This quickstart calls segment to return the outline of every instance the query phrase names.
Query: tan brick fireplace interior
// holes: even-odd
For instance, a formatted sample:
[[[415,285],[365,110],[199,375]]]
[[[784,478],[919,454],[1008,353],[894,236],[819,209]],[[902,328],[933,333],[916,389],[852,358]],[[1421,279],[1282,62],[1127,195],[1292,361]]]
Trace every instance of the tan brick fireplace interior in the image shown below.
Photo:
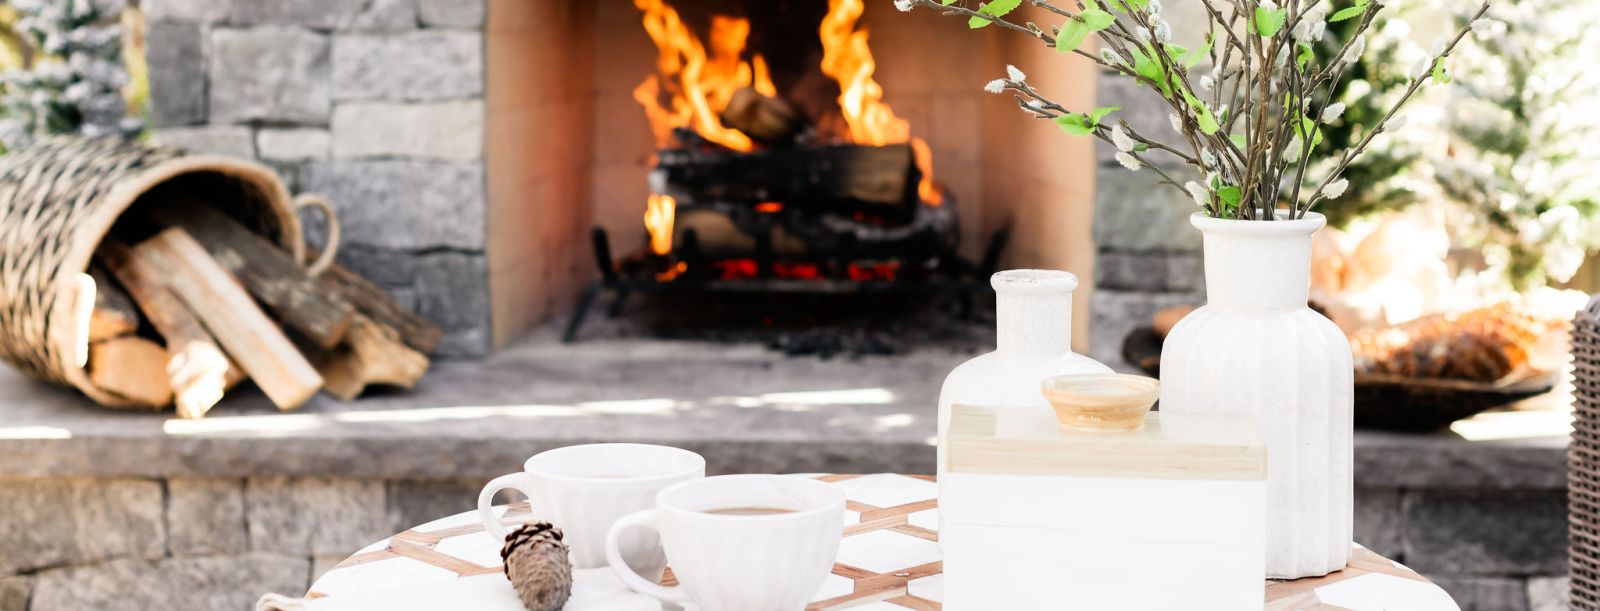
[[[501,345],[547,319],[568,314],[581,287],[595,276],[588,235],[594,224],[608,229],[619,256],[641,245],[644,234],[641,218],[647,194],[646,175],[653,148],[650,129],[631,91],[651,72],[656,52],[630,0],[490,0],[486,33],[488,75],[485,130],[488,200],[488,259],[494,344]],[[971,32],[963,21],[926,11],[899,13],[888,0],[868,0],[858,28],[867,28],[886,100],[933,149],[935,175],[955,198],[960,215],[963,254],[976,258],[989,232],[1008,223],[1014,227],[1004,266],[1066,268],[1083,279],[1075,300],[1075,343],[1081,351],[1086,339],[1094,250],[1091,236],[1094,168],[1091,141],[1067,136],[1049,124],[1023,116],[1010,97],[985,94],[980,87],[1013,63],[1028,73],[1030,81],[1073,109],[1094,104],[1095,66],[1079,58],[1063,58],[1038,42],[993,28]],[[707,0],[677,0],[674,6]]]

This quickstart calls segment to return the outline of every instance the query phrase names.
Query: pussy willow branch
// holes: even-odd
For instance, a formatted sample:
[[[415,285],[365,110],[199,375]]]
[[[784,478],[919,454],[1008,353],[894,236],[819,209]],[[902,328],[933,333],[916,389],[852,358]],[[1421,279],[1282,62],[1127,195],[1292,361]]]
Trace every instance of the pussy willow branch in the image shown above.
[[[1414,79],[1401,98],[1391,106],[1373,129],[1369,131],[1357,145],[1352,147],[1343,154],[1335,168],[1315,189],[1304,207],[1298,209],[1297,217],[1302,217],[1313,206],[1324,197],[1324,189],[1348,167],[1349,163],[1365,149],[1375,136],[1386,131],[1387,124],[1402,106],[1411,98],[1424,82],[1430,79],[1433,68],[1445,59],[1471,30],[1472,22],[1482,18],[1491,6],[1489,0],[1485,0],[1481,6],[1467,21],[1467,25],[1463,26],[1443,51],[1433,56],[1423,74]]]

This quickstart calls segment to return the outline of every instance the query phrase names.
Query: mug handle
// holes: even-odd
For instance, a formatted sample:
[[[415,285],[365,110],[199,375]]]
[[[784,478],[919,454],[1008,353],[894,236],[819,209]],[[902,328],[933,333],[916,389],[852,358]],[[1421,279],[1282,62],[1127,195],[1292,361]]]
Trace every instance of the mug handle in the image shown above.
[[[532,499],[533,495],[529,491],[532,487],[527,479],[526,473],[520,472],[500,476],[490,481],[481,492],[478,501],[478,517],[488,533],[495,537],[499,541],[504,541],[509,534],[508,530],[499,523],[492,510],[493,497],[502,490],[509,489],[515,489]]]
[[[691,602],[682,586],[666,587],[645,579],[628,566],[620,551],[620,540],[623,533],[630,527],[638,526],[661,532],[658,523],[661,509],[646,509],[629,514],[615,521],[607,533],[605,544],[605,551],[608,564],[619,578],[630,588],[637,592],[670,602]]]
[[[319,194],[302,194],[294,199],[293,207],[296,214],[306,208],[315,208],[321,212],[324,217],[327,231],[326,240],[321,253],[316,259],[308,264],[306,270],[308,275],[314,278],[319,276],[329,268],[333,263],[341,242],[341,227],[334,209],[329,200]]]

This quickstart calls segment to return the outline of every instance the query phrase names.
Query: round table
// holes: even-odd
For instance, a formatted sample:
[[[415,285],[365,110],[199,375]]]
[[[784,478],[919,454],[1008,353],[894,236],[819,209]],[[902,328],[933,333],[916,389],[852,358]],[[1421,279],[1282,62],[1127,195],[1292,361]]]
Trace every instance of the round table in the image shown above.
[[[835,567],[809,609],[941,609],[942,562],[937,539],[937,488],[931,476],[875,475],[813,475],[840,487],[847,496],[846,528]],[[463,578],[501,573],[500,542],[487,534],[471,511],[421,525],[371,545],[341,562],[314,583],[306,598],[329,604],[342,597],[354,598],[385,588],[440,584]],[[1265,582],[1265,610],[1339,609],[1436,610],[1457,611],[1458,607],[1443,590],[1409,569],[1357,545],[1348,568],[1325,577]],[[514,503],[500,509],[504,524],[517,524],[531,520],[526,503]],[[520,611],[513,597],[504,611]]]

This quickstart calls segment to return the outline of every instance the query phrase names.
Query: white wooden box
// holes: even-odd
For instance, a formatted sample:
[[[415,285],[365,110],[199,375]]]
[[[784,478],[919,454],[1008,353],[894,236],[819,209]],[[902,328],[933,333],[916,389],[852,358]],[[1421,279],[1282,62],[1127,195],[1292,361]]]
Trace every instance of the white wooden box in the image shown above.
[[[1250,418],[1151,413],[1143,429],[1123,432],[1061,431],[1050,412],[953,406],[939,500],[945,579],[945,609],[955,611],[1058,609],[1262,609],[1264,569],[1265,449]]]

